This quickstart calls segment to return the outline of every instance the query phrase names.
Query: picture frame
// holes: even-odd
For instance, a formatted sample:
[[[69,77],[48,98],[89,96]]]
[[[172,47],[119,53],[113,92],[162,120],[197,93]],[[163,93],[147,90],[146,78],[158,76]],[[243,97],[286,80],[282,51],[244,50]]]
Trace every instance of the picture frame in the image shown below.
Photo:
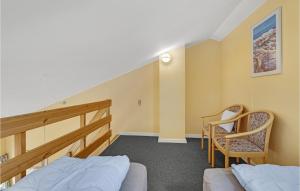
[[[280,74],[282,71],[282,61],[281,38],[281,14],[283,8],[279,7],[268,16],[258,23],[253,26],[251,30],[252,30],[251,36],[252,44],[252,58],[251,71],[252,77],[264,76],[269,75]]]

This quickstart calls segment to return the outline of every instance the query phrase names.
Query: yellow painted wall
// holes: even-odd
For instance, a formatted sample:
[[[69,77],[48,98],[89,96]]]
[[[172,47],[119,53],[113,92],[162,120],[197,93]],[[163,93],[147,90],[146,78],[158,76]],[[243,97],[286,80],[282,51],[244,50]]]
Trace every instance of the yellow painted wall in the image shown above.
[[[299,14],[300,10],[300,1],[298,4],[298,24],[299,22],[298,27],[298,32],[300,32],[300,12]],[[298,62],[300,65],[300,37],[298,37],[298,50],[299,48],[298,53]],[[299,70],[299,76],[298,74],[299,79],[298,81],[299,83],[298,82],[299,88],[298,88],[299,90],[299,98],[300,96],[300,66],[298,66]],[[299,111],[298,115],[299,123],[298,121],[299,129],[300,129],[300,99],[299,101],[299,107],[298,111]],[[298,136],[298,145],[300,145],[300,130],[297,130],[299,131]],[[298,155],[298,156],[300,160],[300,151]]]
[[[207,40],[186,49],[186,134],[199,134],[201,127],[202,123],[199,116],[201,116],[214,113],[220,109],[221,103],[221,65],[220,61],[221,55],[221,46],[220,48],[221,43],[213,40]]]
[[[171,63],[162,63],[160,60],[159,67],[159,96],[160,108],[159,112],[160,120],[160,126],[159,139],[185,139],[185,47],[179,47],[169,52],[172,57]]]
[[[157,62],[155,63],[149,64],[139,69],[135,70],[115,79],[109,81],[69,98],[65,99],[66,103],[65,106],[59,103],[49,107],[47,109],[62,107],[108,99],[112,99],[111,113],[113,117],[111,126],[113,130],[113,135],[123,132],[158,132],[158,127],[154,122],[157,117],[153,109],[157,108],[157,97],[154,95],[158,94],[157,73],[153,70],[157,69]],[[138,105],[139,98],[141,101],[141,105]]]
[[[50,106],[44,109],[51,109],[91,102],[98,101],[109,98],[113,100],[111,112],[113,116],[112,124],[113,136],[121,132],[138,132],[159,133],[160,120],[159,111],[160,104],[159,101],[159,64],[157,60],[156,62],[148,64],[141,68],[133,71],[78,94],[64,100],[65,104],[61,101]],[[213,40],[209,40],[192,46],[186,49],[186,54],[185,58],[186,66],[186,128],[185,133],[190,134],[198,134],[201,128],[199,120],[199,116],[219,110],[220,104],[220,43]],[[29,131],[27,134],[27,149],[29,150],[69,132],[79,128],[79,117],[73,119]],[[9,156],[13,156],[13,136],[6,139],[6,147],[5,152],[9,152]],[[141,99],[142,105],[138,107],[138,99]],[[59,156],[66,152],[67,148],[58,154]],[[52,159],[58,156],[56,154]]]
[[[210,40],[194,45],[186,49],[186,133],[190,134],[199,133],[200,127],[199,116],[212,113],[225,106],[235,103],[243,103],[248,110],[265,109],[273,111],[277,117],[271,134],[270,153],[270,162],[288,165],[299,164],[300,102],[299,101],[300,90],[299,43],[299,0],[269,0],[248,18],[221,42]],[[120,132],[142,132],[159,133],[159,84],[158,73],[159,62],[155,62],[117,78],[66,99],[66,104],[57,103],[49,107],[49,109],[102,100],[108,98],[113,100],[112,112],[113,118],[112,127],[114,135]],[[251,27],[280,6],[282,6],[282,28],[283,74],[253,78],[250,76],[251,58]],[[48,141],[79,127],[78,118],[68,122],[47,127],[45,131],[45,138],[43,128],[38,129],[30,132],[27,140],[29,149],[42,144],[44,140]],[[6,149],[11,155],[13,146],[12,138],[5,142]],[[138,99],[142,99],[142,105],[138,106]]]
[[[155,62],[133,71],[83,92],[65,99],[65,104],[61,101],[46,108],[44,110],[64,107],[103,100],[106,99],[112,99],[112,108],[111,106],[112,122],[111,127],[112,129],[113,137],[121,132],[144,132],[159,133],[158,116],[158,62]],[[35,129],[27,132],[27,150],[29,150],[79,128],[79,117],[48,125],[45,127]],[[8,137],[5,142],[7,146],[5,152],[9,153],[10,157],[14,155],[13,144],[13,137]],[[51,160],[66,153],[67,149],[65,149],[49,159]],[[89,115],[87,118],[87,123],[92,116]],[[141,101],[141,106],[138,105],[139,98]]]
[[[112,104],[111,113],[113,117],[112,123],[113,133],[114,134],[126,131],[135,132],[133,131],[148,132],[158,132],[158,126],[154,124],[154,119],[158,116],[155,116],[154,109],[158,106],[153,102],[157,101],[155,96],[157,94],[157,74],[154,70],[157,68],[156,63],[152,63],[114,79],[71,97],[64,100],[68,103],[66,105],[56,104],[48,108],[48,109],[97,101],[107,99],[112,99]],[[139,98],[141,101],[141,106],[138,105]]]
[[[248,110],[265,109],[273,111],[276,116],[275,122],[272,130],[270,144],[270,162],[279,164],[290,165],[299,165],[299,112],[299,43],[299,22],[298,18],[299,9],[299,0],[269,0],[261,7],[256,11],[229,35],[222,41],[221,51],[222,53],[222,106],[234,103],[241,103],[245,105]],[[251,27],[268,15],[273,11],[282,5],[282,64],[283,69],[282,74],[276,75],[253,78],[250,76],[251,66]]]

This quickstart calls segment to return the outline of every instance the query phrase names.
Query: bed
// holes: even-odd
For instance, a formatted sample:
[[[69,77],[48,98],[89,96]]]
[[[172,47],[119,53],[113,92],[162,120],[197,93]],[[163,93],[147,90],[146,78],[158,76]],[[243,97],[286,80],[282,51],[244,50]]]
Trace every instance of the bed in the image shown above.
[[[147,171],[145,166],[139,163],[131,163],[127,174],[125,179],[122,184],[120,191],[147,191]]]
[[[32,172],[8,189],[8,191],[19,191],[23,190],[30,191],[42,191],[46,190],[53,191],[81,191],[85,190],[92,191],[147,191],[147,173],[146,168],[144,165],[137,163],[130,163],[129,158],[125,155],[121,156],[94,156],[83,159],[68,157],[62,157],[54,161],[50,164]]]
[[[215,168],[213,169],[207,169],[204,171],[203,182],[203,191],[244,191],[243,187],[240,185],[238,181],[233,174],[230,168],[225,169],[223,168]]]
[[[203,191],[242,191],[244,190],[249,191],[264,191],[268,190],[277,191],[293,191],[300,190],[300,166],[284,166],[269,164],[254,165],[242,164],[239,165],[232,165],[231,168],[224,169],[220,168],[212,169],[206,169],[204,173],[203,182]]]

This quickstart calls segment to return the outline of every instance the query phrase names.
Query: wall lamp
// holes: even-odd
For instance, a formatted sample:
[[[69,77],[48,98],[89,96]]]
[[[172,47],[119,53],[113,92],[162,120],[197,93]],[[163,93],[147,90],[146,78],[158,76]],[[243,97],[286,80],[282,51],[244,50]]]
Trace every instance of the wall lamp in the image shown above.
[[[161,54],[159,58],[161,62],[165,63],[166,64],[171,62],[172,58],[170,54],[168,53],[165,53]]]

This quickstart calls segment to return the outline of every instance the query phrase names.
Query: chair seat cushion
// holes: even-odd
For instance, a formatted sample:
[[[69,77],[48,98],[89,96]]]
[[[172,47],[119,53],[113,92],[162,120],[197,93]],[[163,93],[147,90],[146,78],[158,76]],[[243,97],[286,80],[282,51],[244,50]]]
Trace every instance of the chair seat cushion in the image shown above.
[[[232,138],[234,139],[230,139],[229,146],[229,151],[234,152],[262,152],[262,149],[261,149],[256,145],[250,141],[246,138]],[[226,137],[220,136],[213,139],[217,142],[215,143],[218,144],[222,147],[225,148],[225,138]]]
[[[215,126],[215,133],[218,134],[231,134],[235,132],[227,132],[226,130],[219,126]],[[209,130],[209,128],[207,124],[205,127],[204,125],[204,129],[207,133]]]

